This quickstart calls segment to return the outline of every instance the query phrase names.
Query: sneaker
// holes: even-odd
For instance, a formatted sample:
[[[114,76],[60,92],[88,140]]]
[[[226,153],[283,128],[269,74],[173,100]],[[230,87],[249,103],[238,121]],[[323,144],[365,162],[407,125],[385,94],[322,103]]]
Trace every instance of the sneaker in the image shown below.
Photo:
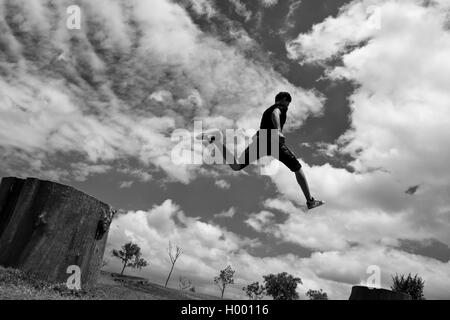
[[[312,209],[317,207],[323,205],[325,202],[321,200],[316,200],[313,198],[311,198],[311,201],[307,201],[307,205],[308,209]]]
[[[219,130],[215,129],[210,129],[212,130],[208,130],[196,136],[196,139],[202,140],[207,142],[210,143],[214,142],[216,140],[222,141],[222,134]]]

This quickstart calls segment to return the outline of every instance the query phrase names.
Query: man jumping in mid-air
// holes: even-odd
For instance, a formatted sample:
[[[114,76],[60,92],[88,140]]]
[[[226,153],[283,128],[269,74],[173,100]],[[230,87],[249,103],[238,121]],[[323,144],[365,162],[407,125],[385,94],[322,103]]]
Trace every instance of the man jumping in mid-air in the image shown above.
[[[307,201],[306,203],[309,210],[324,204],[322,200],[316,200],[311,196],[308,184],[301,165],[295,156],[285,143],[285,138],[282,132],[286,119],[288,107],[292,99],[289,93],[285,92],[279,92],[275,98],[275,104],[264,111],[259,129],[274,130],[278,133],[279,151],[279,155],[278,160],[287,166],[295,175],[298,183],[302,190]],[[234,163],[229,164],[234,171],[242,170],[252,162],[249,156],[251,148],[254,148],[256,142],[257,150],[257,159],[265,155],[271,155],[270,143],[268,145],[266,154],[260,153],[259,143],[260,131],[258,131],[253,138],[253,141],[240,156],[239,163],[223,143],[222,138],[222,134],[217,130],[203,133],[198,137],[210,143],[214,143],[220,150],[224,150],[222,154],[225,159],[234,159]]]

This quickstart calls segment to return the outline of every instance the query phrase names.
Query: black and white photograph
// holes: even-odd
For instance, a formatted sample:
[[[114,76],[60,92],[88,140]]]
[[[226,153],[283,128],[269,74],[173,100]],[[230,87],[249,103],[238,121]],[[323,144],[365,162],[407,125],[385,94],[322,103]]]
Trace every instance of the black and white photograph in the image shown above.
[[[179,320],[185,317],[218,318],[277,316],[273,300],[291,300],[289,307],[300,308],[311,300],[450,300],[450,0],[0,0],[0,301],[13,300],[115,300],[178,301],[171,311]]]

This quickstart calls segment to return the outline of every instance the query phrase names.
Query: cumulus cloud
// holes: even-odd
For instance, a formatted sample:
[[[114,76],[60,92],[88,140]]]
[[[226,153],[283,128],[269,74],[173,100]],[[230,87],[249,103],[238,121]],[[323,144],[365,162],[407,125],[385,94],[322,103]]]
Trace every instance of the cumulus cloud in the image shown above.
[[[233,6],[236,13],[242,17],[245,18],[246,21],[250,19],[252,16],[252,12],[248,9],[244,2],[243,2],[240,0],[228,0]]]
[[[69,1],[60,1],[51,6],[45,5],[45,1],[36,1],[30,4],[26,1],[1,1],[0,27],[2,31],[0,41],[5,50],[1,51],[0,108],[0,126],[1,170],[12,174],[19,172],[62,179],[75,177],[68,158],[74,158],[90,166],[101,165],[107,166],[117,161],[136,159],[141,167],[164,172],[168,179],[187,183],[197,176],[198,167],[173,164],[169,155],[174,145],[169,134],[176,128],[192,129],[194,119],[202,119],[206,124],[219,123],[214,119],[223,119],[223,125],[256,127],[260,111],[273,100],[274,94],[280,90],[290,90],[297,99],[298,107],[294,113],[294,123],[299,124],[311,113],[320,112],[322,99],[314,93],[296,88],[269,67],[253,61],[231,46],[227,45],[200,31],[183,8],[178,4],[165,0],[146,1],[136,0],[130,2],[103,0],[80,2],[83,20],[81,30],[69,30],[65,27],[66,11]],[[195,8],[208,8],[204,2],[196,0]],[[68,155],[64,162],[58,160],[61,154]]]
[[[135,182],[131,181],[122,181],[119,186],[119,188],[123,189],[126,188],[130,188],[133,184]]]
[[[283,199],[271,198],[273,199],[268,199],[264,201],[264,206],[269,209],[275,209],[281,211],[285,213],[294,213],[298,212],[298,209],[293,202],[285,199],[281,200]]]
[[[262,5],[267,8],[267,7],[271,7],[277,4],[278,2],[278,0],[259,0]]]
[[[94,173],[95,174],[99,174],[104,173],[110,170],[111,168],[110,166],[106,165],[88,165],[84,163],[75,163],[71,165],[73,172],[74,172],[75,180],[80,181],[85,181],[88,176]]]
[[[291,48],[298,58],[310,61],[321,61],[341,54],[343,66],[329,67],[328,77],[332,79],[344,78],[356,82],[359,86],[350,98],[351,116],[351,129],[342,136],[330,150],[350,154],[356,159],[350,163],[356,172],[351,174],[325,166],[320,169],[320,180],[326,179],[339,191],[341,199],[349,202],[341,188],[346,185],[344,175],[352,179],[351,183],[361,185],[351,204],[358,204],[363,198],[368,204],[370,196],[382,210],[411,212],[407,215],[419,228],[433,232],[445,243],[450,243],[450,239],[442,229],[449,227],[448,212],[449,172],[446,167],[450,159],[450,151],[442,147],[450,137],[449,109],[450,95],[444,84],[449,82],[450,63],[444,57],[450,53],[450,34],[447,27],[449,4],[444,1],[433,2],[426,6],[420,1],[355,1],[344,7],[336,18],[329,18],[314,27],[312,32],[300,36],[293,42],[301,45],[297,49]],[[416,185],[417,181],[423,181],[420,196],[420,202],[399,196],[408,186]],[[370,12],[378,15],[379,23],[377,29],[367,24],[371,17],[366,14]],[[369,40],[364,45],[347,50],[348,45],[355,44],[363,39]],[[360,192],[368,187],[372,190],[362,198]],[[339,175],[342,179],[334,180]]]
[[[217,11],[215,7],[212,2],[213,1],[205,0],[182,0],[181,3],[187,4],[189,8],[193,8],[192,9],[197,15],[202,16],[206,16],[207,18],[211,18],[217,14]]]
[[[225,180],[221,179],[215,181],[215,185],[222,189],[229,189],[231,186],[231,184]]]
[[[153,176],[149,173],[141,169],[120,168],[119,168],[117,171],[131,176],[136,178],[140,181],[143,182],[147,182],[152,180],[153,178]]]
[[[214,217],[219,218],[232,218],[236,213],[236,209],[233,207],[231,207],[231,208],[227,210],[220,213],[214,215]]]
[[[341,52],[352,45],[356,45],[366,40],[379,30],[381,22],[380,17],[380,10],[377,6],[381,1],[354,1],[342,7],[338,17],[328,17],[324,22],[314,25],[311,32],[306,34],[300,34],[297,39],[287,42],[287,48],[289,56],[294,59],[300,59],[304,62],[313,62],[328,59]],[[294,3],[291,9],[295,9],[298,4]],[[348,37],[351,33],[351,38]]]
[[[245,220],[245,223],[257,231],[260,232],[273,229],[272,228],[272,222],[274,217],[274,213],[264,210],[258,213],[253,213],[249,215],[248,219]]]
[[[282,36],[284,35],[293,28],[295,27],[296,20],[295,15],[295,14],[297,10],[300,6],[302,2],[302,0],[290,0],[289,6],[289,10],[287,14],[285,19],[283,28],[281,28],[279,32]],[[292,54],[291,49],[291,43],[287,50],[289,55],[291,55]]]

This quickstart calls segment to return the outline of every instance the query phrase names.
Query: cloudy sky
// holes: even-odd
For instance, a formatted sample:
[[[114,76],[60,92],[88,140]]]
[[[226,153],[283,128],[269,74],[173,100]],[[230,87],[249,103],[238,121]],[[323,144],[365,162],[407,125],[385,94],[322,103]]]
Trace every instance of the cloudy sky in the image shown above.
[[[382,287],[390,288],[392,274],[418,274],[425,280],[425,296],[429,299],[450,299],[450,148],[450,0],[322,0],[101,0],[97,1],[23,0],[0,0],[0,175],[48,179],[70,185],[120,209],[111,226],[105,257],[108,271],[120,271],[120,262],[110,257],[110,251],[129,241],[137,242],[150,266],[136,273],[162,285],[170,267],[167,249],[169,240],[183,249],[168,286],[177,288],[180,275],[190,279],[199,293],[220,294],[212,279],[228,264],[236,270],[235,283],[225,291],[225,298],[244,298],[241,288],[269,273],[287,272],[303,279],[297,290],[303,299],[308,289],[323,289],[331,299],[348,299],[352,285],[367,283],[369,266],[379,266]],[[192,132],[196,120],[206,128],[252,130],[258,126],[262,111],[272,104],[276,92],[289,91],[293,97],[284,136],[302,163],[314,196],[326,201],[326,205],[308,213],[303,212],[304,198],[290,170],[282,166],[276,175],[262,175],[256,164],[241,172],[232,172],[226,165],[182,164],[172,162],[173,132],[179,128]],[[67,6],[74,4],[81,8],[81,29],[67,29]]]

